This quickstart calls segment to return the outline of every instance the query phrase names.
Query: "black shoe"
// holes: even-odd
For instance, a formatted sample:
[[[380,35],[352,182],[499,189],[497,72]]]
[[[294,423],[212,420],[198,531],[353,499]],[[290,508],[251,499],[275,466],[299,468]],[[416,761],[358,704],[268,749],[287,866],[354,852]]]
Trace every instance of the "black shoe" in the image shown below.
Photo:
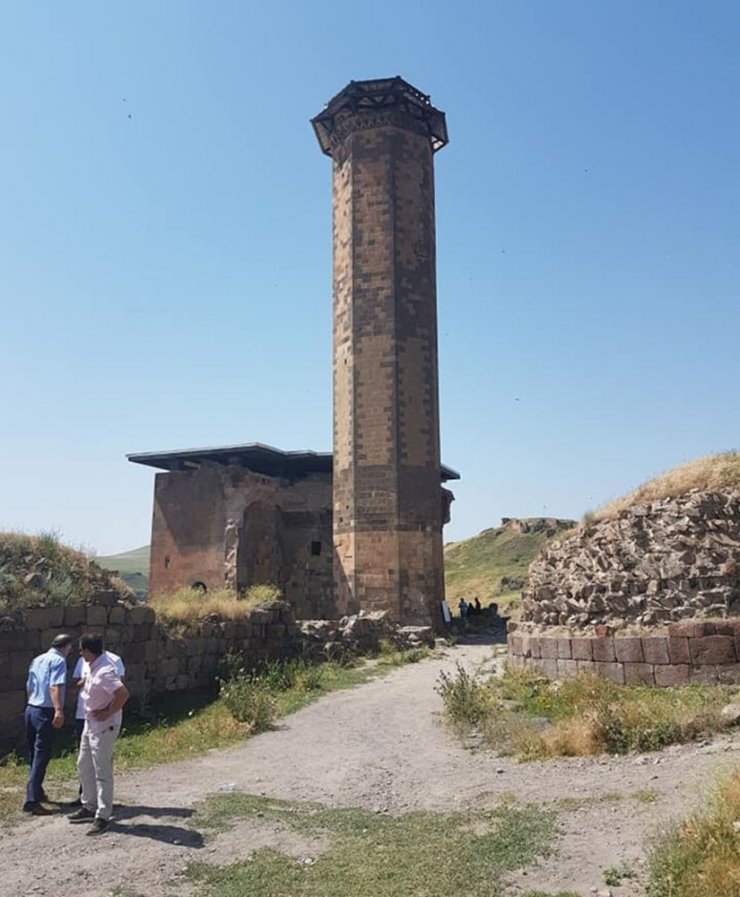
[[[109,821],[98,817],[93,820],[91,827],[86,833],[86,835],[98,835],[103,833],[109,828]]]
[[[52,815],[52,811],[49,809],[41,805],[41,803],[34,801],[27,801],[23,806],[23,812],[36,816],[43,816]]]
[[[64,806],[71,809],[76,808],[82,807],[82,800],[78,797],[77,799],[67,802]]]
[[[83,806],[75,812],[68,816],[68,821],[72,823],[83,823],[92,822],[95,818],[95,813],[94,813]]]

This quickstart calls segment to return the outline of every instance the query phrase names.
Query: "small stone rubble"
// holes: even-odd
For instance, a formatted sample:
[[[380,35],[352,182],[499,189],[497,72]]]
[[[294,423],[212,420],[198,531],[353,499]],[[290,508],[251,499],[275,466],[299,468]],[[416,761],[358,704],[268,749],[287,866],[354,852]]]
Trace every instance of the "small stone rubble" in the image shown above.
[[[523,593],[522,621],[537,626],[562,626],[579,630],[590,630],[602,623],[615,630],[633,625],[646,628],[686,619],[740,617],[740,490],[710,492],[695,490],[680,496],[657,501],[639,503],[619,513],[616,518],[589,524],[567,537],[550,541],[531,565]]]

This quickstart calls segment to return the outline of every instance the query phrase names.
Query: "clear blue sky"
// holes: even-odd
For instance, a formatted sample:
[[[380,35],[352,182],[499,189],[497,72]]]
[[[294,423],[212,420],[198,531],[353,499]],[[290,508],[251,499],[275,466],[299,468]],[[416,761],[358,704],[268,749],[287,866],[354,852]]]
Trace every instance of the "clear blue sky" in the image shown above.
[[[330,162],[319,150],[308,121],[349,80],[400,74],[427,93],[448,116],[451,144],[436,157],[441,400],[443,461],[462,472],[446,540],[467,537],[507,516],[577,516],[683,460],[740,446],[740,209],[738,87],[740,83],[740,6],[733,2],[592,2],[388,2],[187,0],[64,2],[3,3],[0,13],[0,296],[2,300],[0,526],[36,531],[56,528],[67,541],[110,553],[148,542],[154,472],[128,463],[124,453],[257,441],[288,449],[331,450],[331,279]]]

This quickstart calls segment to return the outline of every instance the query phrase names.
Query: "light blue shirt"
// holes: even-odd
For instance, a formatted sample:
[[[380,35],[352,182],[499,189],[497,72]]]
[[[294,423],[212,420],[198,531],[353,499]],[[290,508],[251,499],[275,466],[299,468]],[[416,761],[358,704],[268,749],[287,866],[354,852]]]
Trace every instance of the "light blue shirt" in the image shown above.
[[[29,669],[26,687],[28,696],[28,703],[33,706],[53,708],[50,690],[51,686],[65,686],[67,677],[67,665],[65,655],[54,648],[50,648],[47,652],[36,657],[32,662]],[[62,697],[62,707],[64,700],[64,691]]]

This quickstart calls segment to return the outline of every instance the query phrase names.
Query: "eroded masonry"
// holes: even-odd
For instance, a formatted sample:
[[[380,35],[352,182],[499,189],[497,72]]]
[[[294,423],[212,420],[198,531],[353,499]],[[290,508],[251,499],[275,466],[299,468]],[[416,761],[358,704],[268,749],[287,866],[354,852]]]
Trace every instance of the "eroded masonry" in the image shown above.
[[[130,461],[159,468],[155,483],[150,582],[153,594],[191,585],[209,589],[225,587],[243,590],[265,582],[279,586],[299,617],[334,617],[363,610],[385,610],[399,623],[439,625],[444,588],[442,527],[448,519],[452,494],[441,484],[459,475],[440,463],[434,190],[433,155],[448,142],[445,117],[423,94],[399,77],[349,83],[312,122],[321,150],[333,160],[333,453],[283,452],[256,443],[208,449],[128,455]]]

